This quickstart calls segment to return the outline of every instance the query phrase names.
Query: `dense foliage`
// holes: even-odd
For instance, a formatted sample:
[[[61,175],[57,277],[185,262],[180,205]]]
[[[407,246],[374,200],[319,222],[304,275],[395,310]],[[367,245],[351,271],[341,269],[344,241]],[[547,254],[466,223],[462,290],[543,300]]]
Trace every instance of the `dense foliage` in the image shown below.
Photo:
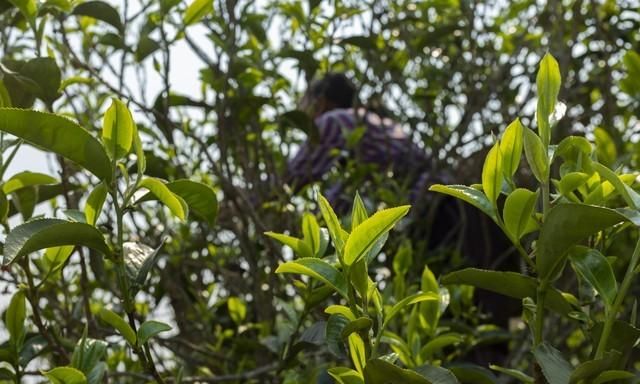
[[[640,196],[636,190],[640,93],[640,6],[636,1],[484,2],[454,1],[139,1],[0,0],[0,216],[4,237],[0,288],[5,299],[0,350],[0,382],[100,383],[168,382],[469,383],[518,382],[581,383],[634,382],[638,375],[637,280],[640,258]],[[358,84],[361,104],[400,123],[430,159],[431,192],[424,188],[408,207],[410,188],[368,164],[349,159],[320,180],[294,193],[287,181],[287,161],[307,137],[312,143],[319,133],[312,120],[295,106],[304,88],[315,77],[329,71],[344,71]],[[25,145],[49,152],[58,175],[28,171],[7,175],[10,164],[20,161]],[[320,194],[338,184],[353,203],[332,205]],[[354,146],[361,138],[357,130],[347,140]],[[443,195],[459,198],[470,210]],[[487,296],[486,290],[513,298]]]

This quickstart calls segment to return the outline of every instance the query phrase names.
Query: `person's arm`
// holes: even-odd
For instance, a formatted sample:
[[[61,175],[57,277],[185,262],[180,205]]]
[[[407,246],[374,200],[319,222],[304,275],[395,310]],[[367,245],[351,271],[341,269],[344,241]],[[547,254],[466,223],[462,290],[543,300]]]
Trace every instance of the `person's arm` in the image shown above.
[[[344,148],[344,140],[342,136],[341,125],[337,117],[326,114],[315,120],[319,133],[319,139],[317,143],[313,143],[308,140],[301,146],[298,152],[293,159],[289,161],[286,180],[292,187],[295,193],[311,182],[320,180],[324,174],[328,172],[334,164],[337,157],[334,150]]]

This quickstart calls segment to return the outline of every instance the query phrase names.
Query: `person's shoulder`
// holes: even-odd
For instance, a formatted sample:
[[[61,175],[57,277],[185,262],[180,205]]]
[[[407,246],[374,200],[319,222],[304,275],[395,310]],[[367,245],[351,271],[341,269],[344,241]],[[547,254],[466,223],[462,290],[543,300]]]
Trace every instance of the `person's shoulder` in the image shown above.
[[[339,108],[337,109],[333,109],[322,114],[315,119],[316,125],[320,126],[324,126],[332,122],[338,122],[342,124],[353,124],[355,121],[355,113],[353,108],[343,109]]]

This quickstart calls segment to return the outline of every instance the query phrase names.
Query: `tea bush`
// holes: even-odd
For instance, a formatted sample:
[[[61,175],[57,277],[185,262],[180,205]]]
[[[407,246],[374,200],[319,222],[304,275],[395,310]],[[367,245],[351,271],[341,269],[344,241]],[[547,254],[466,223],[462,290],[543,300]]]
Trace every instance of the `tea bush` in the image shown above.
[[[583,3],[412,1],[143,1],[137,2],[0,0],[0,221],[3,227],[1,291],[6,300],[0,336],[0,382],[111,383],[165,382],[472,383],[514,382],[593,383],[637,381],[637,273],[638,268],[637,115],[640,89],[638,7],[634,1]],[[380,169],[350,159],[295,195],[286,183],[287,162],[305,135],[311,140],[318,134],[312,120],[293,106],[302,89],[314,76],[331,70],[344,71],[358,83],[367,108],[400,121],[429,158],[433,180],[454,180],[471,186],[436,184],[424,189],[409,208],[409,188]],[[56,176],[33,170],[14,173],[28,146],[48,152]],[[321,193],[339,184],[352,202],[348,208],[332,207]],[[478,262],[477,235],[510,245],[484,249],[491,262]],[[465,213],[483,213],[504,234],[480,233],[485,225]],[[462,212],[444,219],[440,207]],[[448,240],[429,238],[444,231]],[[509,298],[486,297],[486,290]],[[457,207],[451,196],[472,208]]]

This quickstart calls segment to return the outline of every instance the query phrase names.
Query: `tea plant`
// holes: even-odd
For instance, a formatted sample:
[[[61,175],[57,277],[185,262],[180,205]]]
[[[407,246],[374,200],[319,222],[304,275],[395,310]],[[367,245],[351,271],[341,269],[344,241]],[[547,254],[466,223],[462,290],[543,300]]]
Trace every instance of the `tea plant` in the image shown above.
[[[632,299],[630,289],[640,263],[640,239],[638,235],[640,196],[632,187],[637,175],[617,172],[604,165],[603,145],[607,145],[606,136],[596,135],[599,144],[596,148],[584,137],[570,136],[554,146],[551,139],[558,106],[557,99],[561,83],[558,62],[548,53],[541,61],[536,80],[538,95],[536,115],[537,131],[524,127],[518,118],[510,124],[488,153],[483,167],[481,184],[469,186],[455,185],[433,185],[430,190],[458,197],[483,211],[499,226],[513,243],[527,267],[525,273],[467,269],[448,274],[441,280],[446,284],[468,284],[522,300],[524,320],[530,330],[535,371],[533,378],[519,371],[497,368],[524,382],[561,384],[566,383],[601,383],[635,377],[629,370],[631,351],[640,336],[640,329],[636,328],[635,302],[631,313],[623,311]],[[549,327],[554,316],[566,318],[583,333],[591,348],[589,356],[574,366],[551,344]],[[632,232],[639,242],[631,255],[620,255],[615,262],[626,264],[621,277],[616,274],[606,250],[627,232]],[[538,185],[533,189],[518,187],[514,178],[519,169],[523,148],[528,167]],[[591,287],[597,294],[597,300],[559,290],[574,278],[582,286]]]
[[[159,370],[150,346],[154,337],[171,329],[169,325],[155,319],[145,319],[137,308],[136,295],[143,290],[148,277],[156,263],[163,240],[158,238],[157,249],[135,241],[125,222],[126,215],[137,210],[143,201],[157,200],[181,221],[187,221],[190,211],[196,219],[212,222],[216,215],[216,192],[207,185],[186,179],[169,182],[144,175],[146,162],[136,123],[126,105],[114,98],[104,115],[101,140],[71,120],[56,114],[16,108],[0,108],[0,133],[2,142],[8,142],[9,134],[25,142],[69,160],[92,174],[98,180],[87,196],[83,211],[68,209],[64,211],[65,218],[32,217],[33,207],[38,200],[38,188],[59,182],[51,176],[30,172],[20,173],[3,182],[0,197],[0,219],[7,233],[3,251],[3,269],[11,271],[19,288],[11,299],[4,322],[9,334],[9,341],[0,347],[1,360],[9,362],[11,367],[2,367],[2,378],[20,383],[26,373],[25,369],[32,359],[46,356],[57,365],[41,372],[53,383],[101,383],[108,369],[105,359],[108,349],[122,350],[118,344],[108,344],[104,339],[111,331],[98,338],[90,337],[85,323],[84,333],[76,328],[75,334],[83,334],[76,344],[67,338],[72,332],[64,332],[53,324],[44,324],[40,292],[46,285],[60,278],[74,251],[81,258],[88,256],[81,250],[88,248],[101,255],[115,270],[117,286],[109,306],[88,302],[84,303],[84,316],[86,323],[95,315],[105,324],[116,330],[126,343],[126,349],[138,356],[127,368],[127,373],[142,370],[157,382],[165,383],[166,373]],[[11,206],[19,209],[26,221],[12,228],[7,220]],[[113,214],[116,224],[113,233],[103,233],[100,218]],[[11,153],[3,162],[3,171],[12,157]],[[34,325],[38,329],[36,334],[29,332]],[[10,105],[10,100],[4,100],[3,106]]]
[[[307,275],[308,280],[295,280],[294,284],[300,292],[303,308],[294,331],[282,351],[282,361],[293,360],[301,348],[296,348],[314,334],[335,358],[341,359],[346,354],[353,365],[328,368],[328,374],[339,383],[386,383],[390,381],[408,383],[458,383],[453,373],[439,365],[445,357],[441,352],[443,348],[462,342],[465,336],[440,327],[439,320],[449,302],[449,291],[439,285],[433,273],[426,266],[422,275],[421,290],[405,296],[406,286],[400,283],[411,265],[411,250],[406,246],[401,248],[394,260],[396,303],[389,303],[384,300],[377,283],[370,278],[369,269],[387,241],[388,233],[409,210],[408,205],[378,211],[370,217],[360,197],[355,196],[351,218],[351,231],[347,232],[325,198],[321,194],[318,198],[319,209],[327,227],[320,227],[314,215],[306,213],[302,221],[302,238],[271,232],[265,234],[292,248],[298,257],[279,266],[275,273]],[[326,322],[316,323],[305,331],[298,339],[298,343],[293,342],[304,320],[316,307],[321,306],[330,297],[335,297],[339,303],[326,306],[323,311],[327,317]],[[390,331],[390,325],[405,309],[413,305],[408,321],[407,331],[399,334]],[[330,242],[335,254],[327,252]],[[396,360],[400,362],[407,369],[395,364]]]

